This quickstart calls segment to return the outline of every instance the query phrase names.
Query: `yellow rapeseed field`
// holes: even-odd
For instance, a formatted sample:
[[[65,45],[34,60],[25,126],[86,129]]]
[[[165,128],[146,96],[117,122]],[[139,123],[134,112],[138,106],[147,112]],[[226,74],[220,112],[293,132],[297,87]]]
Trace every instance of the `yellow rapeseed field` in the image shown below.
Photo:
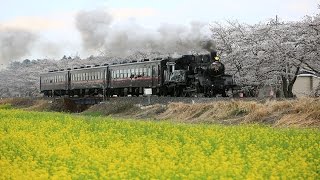
[[[320,131],[316,129],[277,129],[255,125],[247,126],[230,126],[181,124],[166,122],[143,121],[84,116],[79,116],[59,113],[41,112],[30,112],[12,109],[5,106],[0,109],[0,179],[125,179],[137,178],[142,179],[265,179],[320,179]]]

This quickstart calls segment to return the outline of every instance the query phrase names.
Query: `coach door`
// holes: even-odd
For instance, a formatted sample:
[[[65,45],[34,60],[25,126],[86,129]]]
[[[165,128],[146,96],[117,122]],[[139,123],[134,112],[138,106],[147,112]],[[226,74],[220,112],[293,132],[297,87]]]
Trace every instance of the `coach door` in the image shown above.
[[[153,65],[152,68],[152,87],[156,87],[158,83],[158,72],[157,74],[158,70],[157,72],[157,66]]]
[[[66,89],[69,90],[71,89],[71,78],[72,74],[70,72],[69,70],[65,76],[66,82]]]

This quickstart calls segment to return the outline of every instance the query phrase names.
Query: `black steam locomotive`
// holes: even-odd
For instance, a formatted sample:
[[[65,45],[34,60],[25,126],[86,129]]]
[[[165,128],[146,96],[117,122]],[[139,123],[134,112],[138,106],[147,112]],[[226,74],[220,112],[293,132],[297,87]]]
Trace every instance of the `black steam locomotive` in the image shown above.
[[[224,66],[220,61],[215,51],[209,54],[203,55],[185,55],[179,58],[175,58],[153,59],[154,60],[145,59],[139,62],[135,61],[110,65],[106,64],[102,66],[96,65],[64,70],[56,70],[40,75],[40,90],[46,96],[75,96],[79,97],[92,96],[128,96],[126,95],[138,96],[144,94],[144,89],[148,88],[152,90],[153,95],[193,97],[198,96],[213,97],[217,95],[226,96],[226,91],[234,87],[233,79],[231,75],[226,75]]]

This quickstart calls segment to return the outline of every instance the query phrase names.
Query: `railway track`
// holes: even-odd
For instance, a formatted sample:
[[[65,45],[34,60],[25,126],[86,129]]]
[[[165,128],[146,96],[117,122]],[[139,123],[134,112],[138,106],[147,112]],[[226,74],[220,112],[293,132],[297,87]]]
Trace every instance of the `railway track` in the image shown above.
[[[237,101],[241,100],[242,101],[265,101],[269,98],[242,98],[220,97],[209,98],[201,97],[179,97],[157,96],[140,96],[138,97],[130,96],[128,97],[110,97],[104,100],[102,97],[97,97],[75,98],[65,98],[67,97],[55,98],[56,99],[66,99],[71,100],[75,103],[77,104],[88,105],[92,105],[100,103],[117,103],[115,102],[124,103],[128,103],[144,105],[157,104],[166,104],[175,102],[188,103],[192,104],[195,103],[208,103],[220,101],[229,101],[233,100]]]

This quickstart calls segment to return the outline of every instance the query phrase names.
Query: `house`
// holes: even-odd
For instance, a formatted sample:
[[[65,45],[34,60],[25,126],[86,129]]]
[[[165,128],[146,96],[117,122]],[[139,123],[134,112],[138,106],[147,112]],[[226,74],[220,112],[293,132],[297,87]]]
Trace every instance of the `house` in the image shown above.
[[[315,73],[311,71],[306,70],[302,70],[297,77],[295,84],[294,82],[293,91],[293,95],[294,93],[297,97],[312,96],[319,96],[320,94],[320,74]]]

